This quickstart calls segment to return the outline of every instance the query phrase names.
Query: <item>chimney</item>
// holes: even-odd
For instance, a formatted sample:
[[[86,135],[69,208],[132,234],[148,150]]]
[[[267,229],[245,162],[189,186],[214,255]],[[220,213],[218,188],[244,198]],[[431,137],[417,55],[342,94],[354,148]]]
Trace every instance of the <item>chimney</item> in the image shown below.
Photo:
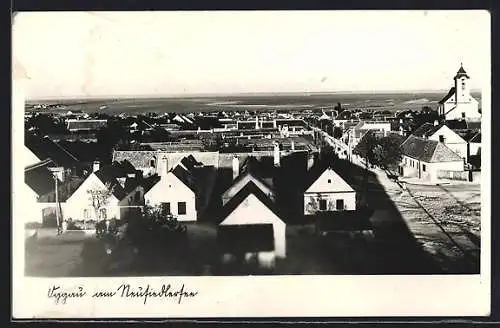
[[[439,124],[438,120],[435,120],[434,122],[434,126],[438,126]]]
[[[99,170],[100,168],[100,162],[97,160],[93,162],[93,172],[95,172]]]
[[[294,151],[295,151],[295,143],[292,139],[291,144],[291,150]]]
[[[274,145],[274,150],[273,154],[274,160],[274,165],[275,167],[279,167],[280,165],[280,146],[278,142],[275,142]]]
[[[121,177],[117,178],[118,181],[122,188],[125,188],[126,177]]]
[[[314,164],[314,152],[313,154],[312,152],[308,154],[307,163],[307,170],[309,170]]]
[[[159,168],[159,175],[162,176],[166,176],[168,172],[168,159],[166,155],[163,155],[163,157],[161,157],[161,166]]]
[[[238,177],[239,173],[239,160],[237,156],[233,156],[232,164],[233,174],[233,180],[234,180]]]
[[[259,123],[258,116],[256,116],[255,127],[255,129],[259,129]]]

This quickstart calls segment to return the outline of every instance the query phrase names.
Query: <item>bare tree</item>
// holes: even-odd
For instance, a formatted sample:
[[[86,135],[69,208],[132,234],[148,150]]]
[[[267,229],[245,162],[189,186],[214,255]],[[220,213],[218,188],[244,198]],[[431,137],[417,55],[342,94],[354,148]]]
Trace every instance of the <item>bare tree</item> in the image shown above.
[[[106,183],[105,188],[95,185],[92,189],[86,190],[89,195],[89,201],[94,210],[96,219],[97,221],[99,218],[99,209],[107,205],[115,187],[110,184],[112,183]]]

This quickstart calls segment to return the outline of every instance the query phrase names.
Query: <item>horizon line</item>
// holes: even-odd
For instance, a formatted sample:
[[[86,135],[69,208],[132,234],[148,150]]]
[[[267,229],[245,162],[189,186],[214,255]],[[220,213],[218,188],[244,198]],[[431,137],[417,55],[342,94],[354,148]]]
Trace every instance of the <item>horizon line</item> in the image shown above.
[[[186,93],[172,94],[128,95],[100,95],[88,96],[82,95],[60,96],[31,97],[26,97],[25,101],[61,100],[84,100],[93,100],[121,98],[122,99],[133,99],[156,98],[160,99],[165,98],[190,98],[213,97],[234,97],[243,96],[276,95],[300,95],[304,96],[313,95],[341,95],[364,94],[394,94],[417,93],[447,93],[450,89],[410,89],[408,90],[381,90],[377,91],[371,90],[349,91],[301,92],[241,92],[215,93]],[[481,93],[481,89],[472,89],[471,92],[477,93],[477,92]]]

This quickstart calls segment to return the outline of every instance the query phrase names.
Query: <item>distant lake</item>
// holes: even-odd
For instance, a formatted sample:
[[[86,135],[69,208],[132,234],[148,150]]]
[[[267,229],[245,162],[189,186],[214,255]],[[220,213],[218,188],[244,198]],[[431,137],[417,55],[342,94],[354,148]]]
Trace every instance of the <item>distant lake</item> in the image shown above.
[[[33,104],[43,103],[48,104],[59,104],[63,107],[52,112],[81,110],[88,113],[97,112],[112,114],[137,114],[151,112],[161,113],[170,112],[179,112],[177,113],[243,110],[287,110],[314,109],[321,108],[326,110],[333,109],[339,101],[345,109],[356,109],[361,108],[366,109],[395,111],[406,109],[420,109],[426,105],[436,110],[438,101],[445,96],[446,92],[441,93],[379,93],[373,94],[363,93],[357,94],[353,93],[345,94],[312,94],[308,95],[298,94],[251,95],[200,97],[154,98],[119,98],[97,99],[75,99],[32,101],[27,101],[26,108],[30,111]],[[471,94],[480,102],[481,98],[480,93]]]

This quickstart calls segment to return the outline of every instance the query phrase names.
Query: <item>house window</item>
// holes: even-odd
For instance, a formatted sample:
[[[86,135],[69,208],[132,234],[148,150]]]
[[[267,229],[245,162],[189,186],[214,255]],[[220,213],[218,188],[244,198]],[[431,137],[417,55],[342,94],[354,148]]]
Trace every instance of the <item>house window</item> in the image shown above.
[[[319,202],[319,208],[321,211],[325,211],[327,208],[327,200],[323,199],[320,199]]]
[[[88,209],[84,209],[83,214],[83,215],[85,219],[89,219],[90,217],[90,211]]]
[[[344,210],[344,200],[342,199],[337,199],[336,202],[336,209],[339,210]]]
[[[138,190],[135,194],[135,202],[139,202],[140,200],[140,193]]]
[[[186,214],[186,202],[178,202],[178,213],[179,215],[183,215]]]
[[[156,162],[154,158],[150,160],[150,167],[151,167],[155,168],[156,166]]]
[[[171,212],[170,203],[168,202],[164,202],[166,203],[161,203],[161,206],[162,214],[170,214]]]
[[[106,220],[107,218],[107,212],[106,208],[101,208],[99,211],[99,219],[102,220]]]
[[[426,165],[424,164],[422,164],[422,171],[425,172],[426,170]]]
[[[439,142],[444,143],[445,138],[444,137],[443,135],[439,135]]]
[[[328,183],[331,183],[331,179],[328,179]]]
[[[465,116],[465,112],[462,112],[461,114],[463,119],[464,118],[467,116]]]

